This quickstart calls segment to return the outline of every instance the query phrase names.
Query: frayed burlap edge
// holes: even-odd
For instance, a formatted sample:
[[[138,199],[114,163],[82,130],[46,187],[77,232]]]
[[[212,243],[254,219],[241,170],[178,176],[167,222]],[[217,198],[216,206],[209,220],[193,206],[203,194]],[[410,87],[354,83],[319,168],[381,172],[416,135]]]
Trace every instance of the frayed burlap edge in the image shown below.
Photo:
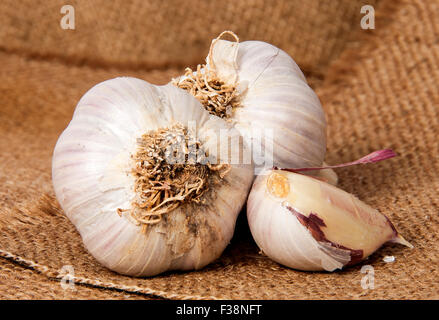
[[[129,286],[121,285],[110,282],[101,281],[82,277],[72,276],[71,280],[78,284],[82,284],[105,289],[119,289],[127,292],[138,293],[155,296],[167,299],[190,300],[220,300],[220,298],[212,296],[180,295],[152,289],[135,286]],[[52,270],[48,267],[31,260],[23,258],[10,252],[0,249],[0,257],[36,271],[52,280],[61,281],[64,276]]]

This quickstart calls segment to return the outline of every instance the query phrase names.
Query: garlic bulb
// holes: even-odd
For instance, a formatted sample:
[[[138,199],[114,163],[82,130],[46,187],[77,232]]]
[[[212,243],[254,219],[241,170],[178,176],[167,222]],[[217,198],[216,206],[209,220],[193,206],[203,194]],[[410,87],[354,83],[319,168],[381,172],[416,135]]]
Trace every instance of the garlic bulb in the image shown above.
[[[78,103],[71,122],[59,138],[54,151],[52,173],[56,196],[62,208],[79,232],[88,251],[102,264],[110,269],[123,274],[139,276],[152,276],[168,270],[185,270],[201,268],[215,259],[221,254],[233,235],[236,219],[246,199],[253,177],[253,168],[251,164],[232,163],[233,157],[247,147],[241,141],[238,148],[230,148],[228,140],[239,141],[239,132],[217,117],[209,115],[195,98],[186,92],[172,85],[156,86],[135,78],[117,78],[100,83],[88,91]]]
[[[266,175],[261,175],[257,177],[250,193],[247,205],[247,212],[248,222],[254,239],[259,247],[268,257],[281,264],[298,270],[317,271],[322,270],[333,271],[347,265],[355,264],[366,258],[386,242],[394,242],[413,247],[400,236],[388,218],[350,194],[332,185],[306,175],[279,170],[268,170]]]
[[[261,41],[247,41],[240,43],[236,35],[229,31],[225,31],[217,39],[213,40],[205,66],[199,66],[195,72],[188,68],[185,75],[173,80],[174,84],[188,91],[198,99],[210,113],[217,115],[228,120],[239,130],[249,146],[253,148],[254,163],[257,168],[276,166],[290,168],[322,165],[326,150],[326,125],[325,116],[318,97],[309,86],[301,70],[291,57],[279,48]],[[222,35],[228,33],[235,37],[236,42],[221,40]]]

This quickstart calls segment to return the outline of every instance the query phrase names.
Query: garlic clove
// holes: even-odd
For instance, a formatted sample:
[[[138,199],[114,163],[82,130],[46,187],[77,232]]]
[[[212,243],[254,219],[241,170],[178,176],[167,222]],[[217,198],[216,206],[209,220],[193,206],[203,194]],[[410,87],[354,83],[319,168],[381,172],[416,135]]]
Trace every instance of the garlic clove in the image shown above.
[[[171,85],[155,86],[136,78],[116,78],[96,85],[83,96],[76,107],[72,121],[58,139],[54,152],[52,166],[52,177],[56,196],[62,208],[79,232],[88,251],[101,263],[110,269],[123,274],[138,276],[152,276],[168,270],[182,270],[199,269],[219,257],[233,235],[236,219],[247,197],[253,178],[253,164],[231,163],[246,146],[239,138],[239,132],[218,117],[209,115],[195,98],[186,92]],[[136,183],[145,177],[135,175],[133,170],[140,162],[136,159],[144,134],[172,127],[176,122],[185,127],[195,140],[200,142],[211,158],[230,166],[229,171],[216,173],[209,168],[209,177],[204,181],[207,185],[200,202],[174,200],[177,207],[159,217],[158,222],[151,222],[146,225],[138,219],[149,219],[131,215],[135,210],[146,213],[134,205],[142,195],[136,188]],[[239,141],[232,149],[227,139]]]
[[[278,170],[268,170],[265,175],[260,175],[256,178],[248,199],[247,208],[248,222],[254,239],[263,252],[272,259],[279,263],[295,269],[313,271],[323,270],[330,271],[360,262],[374,252],[386,242],[395,242],[412,247],[397,231],[388,218],[350,194],[334,186],[317,179],[301,174]]]

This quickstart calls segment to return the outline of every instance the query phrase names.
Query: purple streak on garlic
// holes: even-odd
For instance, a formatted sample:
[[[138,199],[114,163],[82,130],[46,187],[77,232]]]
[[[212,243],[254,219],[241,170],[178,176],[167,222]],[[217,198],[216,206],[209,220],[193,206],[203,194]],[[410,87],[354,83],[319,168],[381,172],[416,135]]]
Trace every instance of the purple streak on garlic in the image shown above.
[[[266,175],[261,175],[256,178],[248,199],[247,208],[247,216],[252,235],[258,246],[268,257],[281,264],[295,269],[309,271],[333,271],[347,265],[355,264],[369,256],[386,242],[393,242],[412,247],[397,231],[388,218],[350,194],[334,186],[314,178],[301,174],[278,170],[268,170]]]
[[[102,264],[110,269],[123,274],[139,276],[151,276],[170,270],[182,270],[199,269],[219,257],[233,235],[236,219],[246,199],[253,177],[253,168],[251,164],[233,164],[220,184],[210,185],[202,204],[185,203],[163,216],[160,222],[145,228],[126,213],[120,214],[119,209],[131,209],[136,196],[132,157],[138,147],[138,139],[144,134],[178,123],[185,126],[192,121],[196,123],[196,136],[210,152],[218,156],[217,151],[229,148],[218,136],[220,131],[225,131],[229,136],[238,137],[240,133],[219,118],[208,114],[197,100],[186,92],[171,85],[155,86],[136,78],[117,78],[100,83],[88,91],[78,103],[71,122],[61,135],[54,150],[52,170],[53,183],[57,199],[65,213],[78,230],[88,251]],[[217,159],[227,163],[231,159]]]

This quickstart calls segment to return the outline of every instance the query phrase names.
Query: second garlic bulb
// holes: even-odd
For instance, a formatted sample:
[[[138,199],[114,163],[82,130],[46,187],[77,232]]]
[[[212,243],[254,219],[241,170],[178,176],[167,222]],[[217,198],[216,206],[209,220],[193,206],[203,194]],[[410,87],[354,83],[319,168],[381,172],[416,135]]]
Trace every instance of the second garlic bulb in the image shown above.
[[[323,163],[326,150],[326,125],[325,116],[318,97],[309,86],[300,68],[288,54],[273,45],[259,41],[246,41],[239,44],[237,36],[230,32],[223,32],[232,34],[238,41],[234,42],[219,39],[222,35],[213,41],[205,65],[200,67],[195,71],[188,69],[185,75],[173,80],[174,84],[188,91],[200,100],[206,109],[211,113],[226,119],[235,125],[249,145],[266,151],[263,156],[258,152],[254,152],[254,160],[257,167],[270,166],[288,168],[318,166]],[[268,163],[267,154],[272,155],[272,164]]]
[[[110,269],[123,274],[139,276],[152,276],[168,270],[182,270],[199,269],[219,257],[233,235],[236,219],[246,199],[253,177],[253,168],[251,164],[234,164],[227,158],[246,146],[241,144],[230,152],[227,140],[219,139],[222,135],[233,140],[239,136],[239,132],[217,117],[209,115],[194,97],[172,85],[156,86],[135,78],[116,78],[99,84],[88,91],[79,101],[70,124],[60,137],[54,150],[52,171],[54,188],[59,203],[82,237],[85,247],[98,261]],[[179,146],[183,149],[175,151],[172,146]]]

